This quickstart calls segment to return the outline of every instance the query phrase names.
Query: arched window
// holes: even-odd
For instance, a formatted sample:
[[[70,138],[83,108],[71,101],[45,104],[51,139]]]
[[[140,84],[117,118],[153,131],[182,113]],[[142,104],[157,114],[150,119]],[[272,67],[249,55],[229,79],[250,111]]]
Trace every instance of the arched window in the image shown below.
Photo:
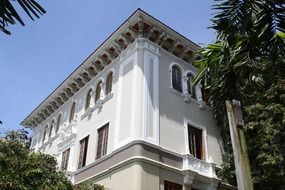
[[[102,82],[101,80],[97,85],[96,89],[95,98],[95,104],[100,98],[101,90],[101,86]]]
[[[53,132],[55,121],[53,119],[50,126],[49,137],[50,138],[51,137]]]
[[[111,93],[112,89],[112,80],[113,74],[111,71],[108,76],[107,76],[105,88],[105,95],[107,95]]]
[[[70,113],[69,122],[70,122],[74,119],[75,109],[76,104],[74,101],[71,107]]]
[[[58,132],[61,120],[61,114],[59,114],[57,120],[56,125],[56,129],[55,133],[57,134]]]
[[[190,73],[188,73],[187,76],[187,90],[188,94],[191,94],[191,97],[196,98],[195,93],[195,88],[192,84],[192,82],[194,78],[194,76]]]
[[[180,92],[182,92],[182,73],[180,69],[177,65],[174,65],[172,68],[172,87],[176,90]]]
[[[90,106],[92,94],[92,89],[90,89],[87,93],[86,98],[85,109],[89,108]]]
[[[46,125],[44,129],[43,138],[42,142],[45,142],[46,136],[46,134],[48,126]]]

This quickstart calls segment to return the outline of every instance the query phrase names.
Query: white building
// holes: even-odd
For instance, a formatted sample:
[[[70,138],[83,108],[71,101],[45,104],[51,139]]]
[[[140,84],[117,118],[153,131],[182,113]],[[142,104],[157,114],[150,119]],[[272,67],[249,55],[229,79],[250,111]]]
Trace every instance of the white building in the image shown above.
[[[232,189],[217,178],[215,171],[222,163],[222,141],[219,130],[213,119],[211,111],[203,101],[200,86],[192,87],[190,82],[198,71],[192,64],[195,57],[193,53],[200,47],[146,13],[138,9],[105,41],[65,80],[20,124],[33,129],[33,134],[31,148],[37,151],[54,155],[57,159],[60,167],[67,172],[74,184],[89,180],[99,183],[112,190],[179,190],[185,189],[208,190],[225,189]]]

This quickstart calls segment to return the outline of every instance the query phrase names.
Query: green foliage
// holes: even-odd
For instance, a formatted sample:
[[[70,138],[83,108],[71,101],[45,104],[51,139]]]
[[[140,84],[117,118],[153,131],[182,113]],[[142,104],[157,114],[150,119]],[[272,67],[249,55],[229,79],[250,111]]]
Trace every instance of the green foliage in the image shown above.
[[[285,144],[284,139],[284,115],[285,95],[284,91],[285,85],[284,81],[285,75],[285,44],[284,40],[285,24],[285,5],[284,1],[259,0],[217,0],[218,4],[213,7],[217,12],[213,19],[213,27],[218,33],[216,42],[202,49],[200,53],[203,57],[195,64],[201,69],[194,82],[195,83],[201,81],[205,90],[209,93],[209,103],[213,109],[214,115],[222,129],[222,135],[224,139],[225,163],[219,175],[224,178],[230,178],[233,182],[234,172],[232,150],[229,135],[225,102],[226,100],[237,99],[241,101],[244,107],[244,118],[246,122],[245,128],[253,178],[255,189],[284,189],[285,181],[284,148]]]
[[[56,167],[56,160],[52,156],[39,153],[33,153],[26,144],[21,141],[19,142],[19,138],[11,138],[11,134],[18,134],[22,137],[25,136],[18,131],[12,133],[9,133],[5,140],[0,142],[0,189],[3,190],[65,190],[72,189],[72,185],[69,180],[65,177],[64,173],[58,171]]]
[[[12,130],[7,132],[5,138],[6,140],[16,142],[21,143],[29,147],[31,142],[31,137],[28,136],[28,131],[24,130],[25,129],[22,129],[18,130]]]
[[[245,131],[246,129],[248,147],[251,163],[254,183],[256,184],[256,189],[279,189],[285,188],[285,116],[285,81],[284,77],[275,81],[270,81],[265,91],[257,91],[253,94],[248,95],[247,106],[245,106],[246,120]],[[260,101],[253,101],[257,96]]]
[[[74,190],[106,190],[106,188],[104,188],[104,186],[97,184],[95,184],[90,181],[85,181],[85,182],[78,184],[74,186]]]
[[[50,155],[32,152],[29,148],[31,138],[28,136],[28,132],[23,129],[10,131],[5,135],[5,140],[0,141],[0,189],[3,190],[105,190],[104,186],[103,186],[87,181],[77,185],[72,185],[63,172],[59,171],[57,167],[56,168],[57,163],[54,157]]]
[[[32,0],[16,0],[18,1],[12,0],[0,0],[0,31],[4,32],[6,34],[11,34],[9,30],[7,30],[7,26],[15,24],[18,22],[23,26],[25,25],[23,21],[15,9],[12,2],[17,2],[18,4],[23,10],[30,18],[30,19],[34,20],[34,17],[38,18],[46,12],[36,1]]]

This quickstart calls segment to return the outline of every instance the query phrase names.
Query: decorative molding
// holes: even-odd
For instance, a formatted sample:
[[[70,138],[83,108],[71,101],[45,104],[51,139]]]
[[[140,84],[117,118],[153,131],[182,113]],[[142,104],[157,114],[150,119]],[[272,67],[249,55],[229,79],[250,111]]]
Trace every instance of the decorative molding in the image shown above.
[[[157,145],[159,144],[159,59],[157,55],[160,52],[156,51],[153,53],[150,51],[145,51],[144,54],[144,82],[143,91],[144,95],[143,104],[143,129],[144,139],[148,141]],[[153,107],[149,107],[149,104],[153,105],[151,106]],[[152,91],[152,94],[149,93]],[[152,69],[152,73],[151,75],[151,71]],[[151,82],[153,82],[152,86]],[[152,118],[152,120],[149,119]]]
[[[122,62],[119,69],[118,84],[117,91],[118,93],[116,101],[116,110],[115,127],[114,142],[113,149],[117,149],[118,147],[122,146],[130,141],[129,138],[124,141],[120,142],[119,141],[119,135],[121,118],[121,114],[123,111],[122,99],[123,91],[123,75],[124,67],[129,64],[133,64],[133,72],[134,72],[133,76],[132,92],[128,92],[133,94],[131,95],[133,96],[131,102],[132,109],[131,124],[134,124],[135,117],[132,117],[135,115],[135,111],[136,102],[134,102],[134,96],[136,92],[135,91],[136,87],[135,82],[136,82],[135,77],[134,79],[136,73],[135,73],[137,69],[137,53],[135,53],[131,55],[130,54],[128,58],[124,57],[125,59],[120,61],[122,61]],[[133,126],[131,126],[131,135],[133,134],[135,125]]]
[[[62,142],[58,144],[58,152],[61,152],[74,144],[77,136],[78,135],[74,133],[72,134],[71,134],[65,138],[64,138]]]
[[[62,141],[64,141],[74,134],[76,134],[77,133],[75,127],[76,129],[76,125],[77,121],[74,119],[70,122],[69,123],[69,124],[63,126],[62,130],[61,128],[60,137]]]

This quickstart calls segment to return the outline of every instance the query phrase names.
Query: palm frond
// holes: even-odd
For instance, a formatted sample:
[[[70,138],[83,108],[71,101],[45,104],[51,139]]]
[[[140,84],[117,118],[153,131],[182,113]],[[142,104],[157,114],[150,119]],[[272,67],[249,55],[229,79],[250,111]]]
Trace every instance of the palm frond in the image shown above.
[[[11,2],[13,2],[14,1],[8,0],[0,0],[0,31],[1,31],[7,34],[12,34],[7,30],[7,26],[15,24],[18,22],[19,23],[23,26],[25,25],[24,21],[21,18],[15,9]],[[32,0],[18,0],[16,1],[24,11],[29,17],[30,19],[34,20],[34,18],[39,18],[41,14],[42,15],[46,13],[46,12],[36,1]]]

